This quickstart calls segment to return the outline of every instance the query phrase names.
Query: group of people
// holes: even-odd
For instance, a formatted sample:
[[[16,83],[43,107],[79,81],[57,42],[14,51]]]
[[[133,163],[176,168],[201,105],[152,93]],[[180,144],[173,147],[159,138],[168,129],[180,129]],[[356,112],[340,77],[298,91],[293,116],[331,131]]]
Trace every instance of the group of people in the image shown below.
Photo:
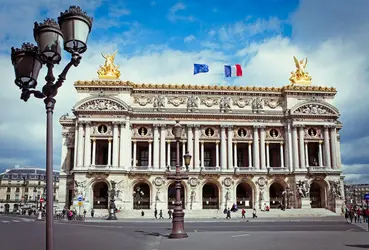
[[[368,222],[369,213],[369,209],[362,206],[351,205],[345,207],[343,213],[344,211],[346,221],[349,223],[361,223]]]
[[[238,210],[237,204],[233,204],[232,207],[227,209],[226,207],[223,212],[225,215],[226,213],[226,219],[231,219],[231,212],[237,212]],[[241,211],[242,218],[246,218],[246,211],[247,210],[243,209]],[[252,217],[253,218],[257,218],[256,211],[255,207],[253,210]]]

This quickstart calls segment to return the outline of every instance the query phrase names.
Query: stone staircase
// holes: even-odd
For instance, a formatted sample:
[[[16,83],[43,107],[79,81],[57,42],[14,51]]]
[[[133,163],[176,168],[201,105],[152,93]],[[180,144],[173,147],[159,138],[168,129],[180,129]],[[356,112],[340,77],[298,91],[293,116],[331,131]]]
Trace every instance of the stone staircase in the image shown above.
[[[329,210],[322,208],[317,208],[315,209],[289,209],[284,211],[277,209],[273,209],[268,212],[257,211],[258,218],[268,218],[299,217],[315,217],[336,216],[340,215]],[[210,209],[204,210],[185,210],[185,218],[197,219],[195,218],[211,219],[223,218],[226,216],[222,210]],[[154,218],[154,209],[144,210],[144,217],[141,216],[141,210],[135,210],[121,211],[115,215],[119,218]],[[241,209],[236,212],[232,212],[231,215],[232,218],[241,218]],[[246,209],[246,217],[252,217],[252,209]],[[163,210],[163,215],[166,219],[168,216],[167,210]],[[104,213],[107,217],[107,212],[105,209]]]

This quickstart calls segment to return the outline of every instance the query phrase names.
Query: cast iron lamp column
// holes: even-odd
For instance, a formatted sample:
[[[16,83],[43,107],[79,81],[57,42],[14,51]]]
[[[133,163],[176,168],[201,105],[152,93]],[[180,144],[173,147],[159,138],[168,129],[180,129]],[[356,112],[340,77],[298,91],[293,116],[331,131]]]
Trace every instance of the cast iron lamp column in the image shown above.
[[[54,98],[57,94],[58,89],[62,86],[68,72],[72,65],[77,67],[81,60],[80,54],[84,53],[87,49],[87,42],[88,36],[91,30],[93,19],[90,17],[77,6],[71,6],[68,11],[62,12],[58,18],[58,24],[55,20],[47,18],[43,23],[34,23],[34,37],[38,47],[30,43],[24,43],[20,49],[16,48],[11,48],[11,57],[16,76],[15,83],[22,91],[21,98],[26,102],[32,94],[37,98],[44,100],[47,115],[46,134],[46,180],[47,188],[46,227],[46,250],[54,250],[53,211],[53,129],[52,125],[53,119],[53,112],[56,100]],[[55,83],[53,71],[53,67],[61,61],[61,44],[64,43],[64,49],[72,55],[70,62],[65,67]],[[41,91],[36,90],[38,74],[43,64],[47,66],[47,74],[45,78],[46,82]]]
[[[116,208],[115,201],[115,189],[116,183],[115,181],[111,181],[112,189],[110,195],[109,211],[109,215],[107,219],[108,220],[117,220],[116,214],[115,212]]]
[[[188,178],[187,173],[181,174],[180,169],[181,171],[180,160],[180,145],[179,145],[182,134],[183,129],[178,120],[173,129],[173,133],[175,137],[176,141],[176,173],[167,177],[169,179],[175,180],[176,196],[175,206],[174,209],[172,223],[172,231],[168,238],[184,238],[188,237],[188,236],[184,229],[184,215],[182,203],[181,198],[181,181]],[[186,162],[191,160],[191,156],[188,154],[185,155],[186,166],[188,166],[190,162]]]

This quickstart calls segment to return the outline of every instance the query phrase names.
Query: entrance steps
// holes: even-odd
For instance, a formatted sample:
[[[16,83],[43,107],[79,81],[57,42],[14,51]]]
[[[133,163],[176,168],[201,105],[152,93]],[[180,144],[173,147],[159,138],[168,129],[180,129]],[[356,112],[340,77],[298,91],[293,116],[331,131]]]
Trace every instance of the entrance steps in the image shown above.
[[[313,209],[289,209],[284,211],[277,209],[272,209],[268,212],[263,212],[257,209],[257,216],[260,218],[272,218],[295,217],[317,217],[336,216],[340,215],[329,210],[322,208],[315,208]],[[212,209],[205,209],[203,210],[185,210],[185,218],[197,218],[212,219],[223,218],[226,216],[222,210]],[[121,211],[115,215],[119,218],[154,218],[154,209],[144,210],[144,217],[141,216],[141,210],[137,210]],[[232,212],[231,215],[232,218],[241,218],[241,208],[236,212]],[[252,209],[246,209],[246,217],[252,217]],[[163,209],[163,214],[164,218],[168,218],[168,211]],[[104,213],[107,217],[107,212],[105,209]]]

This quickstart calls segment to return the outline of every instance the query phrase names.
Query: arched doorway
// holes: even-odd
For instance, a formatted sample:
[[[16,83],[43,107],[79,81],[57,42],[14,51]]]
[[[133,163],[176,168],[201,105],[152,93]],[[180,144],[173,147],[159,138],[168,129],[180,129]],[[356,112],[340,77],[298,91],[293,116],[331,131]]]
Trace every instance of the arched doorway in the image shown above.
[[[19,208],[19,204],[14,204],[13,207],[13,211],[16,212],[17,212]]]
[[[219,209],[219,190],[217,185],[212,183],[207,183],[203,186],[202,191],[203,209]]]
[[[323,208],[324,206],[324,189],[320,184],[316,182],[312,182],[310,186],[310,192],[311,208]]]
[[[175,182],[174,182],[170,184],[168,188],[168,209],[173,209],[175,207],[176,193]],[[183,185],[181,182],[181,196],[182,206],[184,210],[185,208],[185,190]]]
[[[133,209],[150,209],[150,186],[146,183],[141,182],[134,185],[133,190]]]
[[[277,182],[275,182],[270,186],[269,190],[270,198],[270,208],[279,208],[283,203],[283,194],[284,188],[281,183]]]
[[[245,183],[244,182],[237,185],[236,191],[237,207],[240,208],[252,208],[253,206],[253,191],[251,186],[249,185],[251,184]]]
[[[7,202],[5,205],[5,213],[9,213],[10,211],[10,206]]]
[[[108,209],[108,187],[107,183],[103,182],[98,182],[93,185],[93,208],[96,209]]]

